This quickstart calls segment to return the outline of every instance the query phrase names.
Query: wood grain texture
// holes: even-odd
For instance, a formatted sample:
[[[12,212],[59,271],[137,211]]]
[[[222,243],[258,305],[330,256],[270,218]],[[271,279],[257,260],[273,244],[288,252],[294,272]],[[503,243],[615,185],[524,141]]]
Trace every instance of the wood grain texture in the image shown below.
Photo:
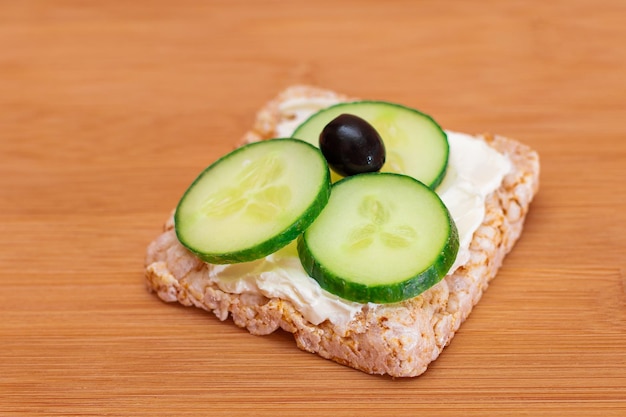
[[[416,414],[443,415],[626,416],[626,82],[626,5],[621,0],[533,2],[345,1],[133,1],[0,1],[0,272],[0,416],[197,416],[274,415],[351,416]],[[541,191],[533,204],[524,235],[476,309],[443,354],[421,378],[401,380],[369,376],[297,350],[289,334],[256,337],[203,311],[164,304],[143,289],[144,250],[190,181],[203,167],[231,148],[251,124],[256,108],[292,83],[309,83],[357,96],[398,101],[430,113],[446,128],[469,132],[490,131],[517,138],[539,151],[542,163]]]

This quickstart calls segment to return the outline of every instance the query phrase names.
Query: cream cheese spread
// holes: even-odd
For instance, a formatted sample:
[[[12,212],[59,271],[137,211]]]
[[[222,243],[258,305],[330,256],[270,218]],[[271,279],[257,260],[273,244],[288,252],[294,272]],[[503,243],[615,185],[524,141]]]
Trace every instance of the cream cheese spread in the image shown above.
[[[278,109],[279,113],[287,116],[275,127],[275,136],[281,138],[286,137],[290,137],[297,127],[312,115],[320,110],[340,102],[334,97],[319,97],[317,98],[294,98],[281,103]]]
[[[314,325],[327,320],[338,326],[345,326],[365,305],[344,300],[322,289],[317,282],[306,273],[300,263],[294,241],[286,247],[264,258],[250,262],[224,265],[209,265],[209,279],[223,291],[236,294],[249,293],[261,294],[269,298],[277,297],[291,302],[302,315]],[[446,131],[450,148],[449,161],[446,176],[436,191],[450,212],[458,229],[460,244],[456,260],[449,272],[449,275],[469,260],[469,247],[473,234],[482,223],[485,213],[485,198],[499,187],[504,177],[512,169],[509,159],[484,143],[466,134]],[[275,137],[289,137],[298,126],[316,111],[336,103],[336,99],[326,98],[310,99],[299,98],[287,101],[278,109],[288,119],[276,127]]]

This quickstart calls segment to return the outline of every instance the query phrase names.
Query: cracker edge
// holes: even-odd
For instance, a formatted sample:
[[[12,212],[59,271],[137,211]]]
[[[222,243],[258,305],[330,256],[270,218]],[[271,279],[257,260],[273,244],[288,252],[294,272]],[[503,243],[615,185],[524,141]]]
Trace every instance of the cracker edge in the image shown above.
[[[508,156],[514,168],[504,179],[501,187],[487,198],[485,219],[474,235],[470,248],[470,262],[418,297],[393,305],[366,305],[346,327],[338,327],[327,321],[316,325],[307,321],[289,301],[252,294],[232,294],[221,291],[206,280],[207,266],[184,249],[176,239],[171,216],[166,223],[162,234],[149,245],[146,261],[146,276],[148,289],[156,293],[162,300],[200,308],[212,312],[222,321],[231,316],[235,324],[257,335],[268,334],[280,328],[293,334],[297,345],[301,349],[370,374],[386,374],[396,377],[413,377],[422,374],[449,343],[460,326],[478,302],[491,281],[496,275],[506,255],[520,237],[530,204],[539,188],[539,158],[537,153],[522,143],[502,136],[484,134],[476,136],[500,152]],[[331,91],[310,86],[291,86],[267,103],[258,113],[251,130],[244,135],[241,144],[270,138],[281,119],[280,105],[289,99],[313,97],[334,98],[344,102],[351,98]]]

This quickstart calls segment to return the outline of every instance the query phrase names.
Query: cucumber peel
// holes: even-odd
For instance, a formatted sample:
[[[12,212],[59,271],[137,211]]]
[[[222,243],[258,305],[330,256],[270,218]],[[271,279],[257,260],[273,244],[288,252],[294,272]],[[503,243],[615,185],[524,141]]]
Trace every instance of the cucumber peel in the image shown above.
[[[434,190],[439,185],[445,176],[449,154],[449,146],[446,133],[431,117],[415,109],[398,104],[382,101],[375,101],[368,100],[340,103],[323,109],[312,115],[295,129],[291,137],[304,140],[319,147],[319,136],[326,125],[338,116],[345,113],[357,116],[365,120],[373,126],[380,135],[385,145],[386,153],[386,161],[380,171],[398,173],[408,175],[422,182]]]
[[[185,192],[176,209],[174,219],[176,235],[181,243],[203,261],[219,264],[251,261],[271,254],[294,240],[314,221],[328,201],[330,193],[330,175],[328,167],[320,151],[306,142],[294,139],[274,139],[250,144],[237,149],[218,160],[203,171]]]
[[[246,145],[221,158],[204,170],[193,182],[181,198],[174,215],[175,232],[180,242],[203,261],[217,264],[247,262],[267,256],[297,239],[298,256],[305,271],[326,290],[344,299],[362,303],[396,303],[414,297],[436,284],[445,276],[454,262],[459,248],[459,237],[453,218],[434,190],[446,174],[449,151],[447,136],[432,118],[414,109],[391,103],[376,101],[360,101],[338,104],[319,111],[298,127],[291,138],[276,138]],[[331,186],[331,171],[318,146],[318,138],[325,125],[339,115],[345,113],[359,116],[371,124],[382,137],[387,149],[387,159],[381,172],[360,174],[341,179]]]
[[[298,252],[302,265],[309,275],[319,283],[322,288],[344,299],[362,303],[393,303],[414,297],[436,284],[445,276],[455,260],[459,246],[458,232],[449,212],[436,193],[420,182],[408,176],[390,173],[368,173],[345,178],[334,185],[328,204],[311,226],[298,239]]]

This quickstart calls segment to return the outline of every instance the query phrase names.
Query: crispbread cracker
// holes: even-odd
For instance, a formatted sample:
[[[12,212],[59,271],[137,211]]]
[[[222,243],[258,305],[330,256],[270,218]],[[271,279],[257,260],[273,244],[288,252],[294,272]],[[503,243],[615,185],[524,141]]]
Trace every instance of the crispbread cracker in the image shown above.
[[[508,156],[512,164],[512,169],[495,192],[487,197],[485,220],[475,233],[470,246],[470,259],[468,263],[419,296],[397,304],[385,305],[366,304],[346,326],[339,326],[326,321],[316,325],[306,320],[290,301],[253,294],[233,294],[224,292],[208,280],[208,266],[187,251],[176,239],[172,217],[166,222],[164,232],[149,245],[146,260],[146,276],[149,289],[166,302],[179,302],[187,306],[195,306],[212,312],[222,321],[230,315],[236,325],[247,328],[254,335],[266,335],[280,328],[293,334],[299,348],[368,373],[405,377],[417,376],[425,371],[429,363],[436,359],[479,300],[501,265],[504,258],[520,236],[529,205],[538,189],[539,171],[539,156],[528,147],[514,140],[492,135],[478,135],[491,147]],[[326,90],[305,86],[295,86],[287,89],[261,109],[251,131],[244,136],[243,141],[248,142],[274,137],[277,124],[291,116],[281,111],[281,102],[298,97],[323,97],[345,101],[348,97]]]

